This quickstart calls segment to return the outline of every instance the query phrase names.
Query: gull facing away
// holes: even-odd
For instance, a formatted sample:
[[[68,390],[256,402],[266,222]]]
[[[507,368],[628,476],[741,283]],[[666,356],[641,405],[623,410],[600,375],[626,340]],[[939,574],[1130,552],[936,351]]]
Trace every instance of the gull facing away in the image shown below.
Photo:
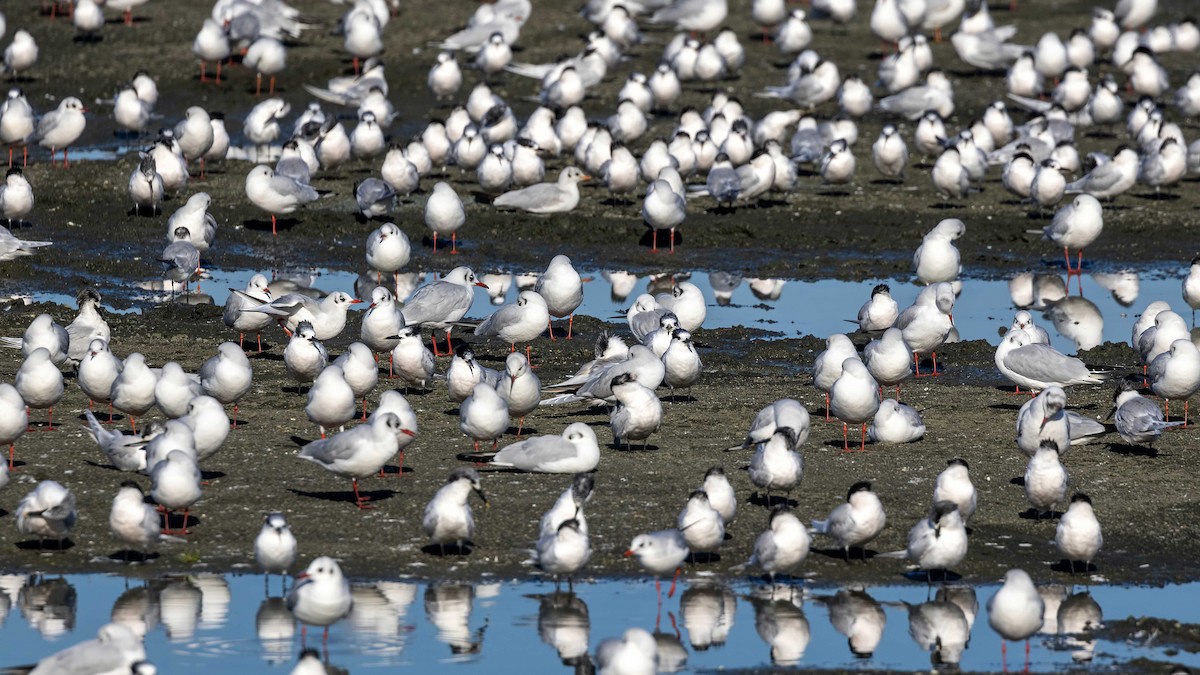
[[[538,473],[585,473],[595,470],[600,460],[600,452],[595,432],[586,423],[576,422],[566,427],[561,435],[545,435],[532,437],[505,447],[491,457],[491,465]]]

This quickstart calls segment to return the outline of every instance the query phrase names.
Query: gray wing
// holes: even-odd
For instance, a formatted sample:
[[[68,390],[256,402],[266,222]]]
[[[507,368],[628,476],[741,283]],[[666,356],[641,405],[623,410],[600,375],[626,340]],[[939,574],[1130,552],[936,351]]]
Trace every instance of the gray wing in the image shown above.
[[[561,202],[563,195],[557,183],[540,183],[518,190],[507,192],[496,198],[493,203],[498,206],[506,206],[523,209],[541,209]]]
[[[324,465],[332,464],[337,461],[352,456],[354,448],[352,444],[345,442],[343,438],[344,434],[339,434],[325,439],[314,441],[303,447],[298,456],[305,459]]]
[[[483,337],[496,336],[498,332],[508,325],[519,320],[521,313],[521,309],[516,305],[506,305],[490,315],[478,326],[474,329],[474,334]]]
[[[1046,382],[1069,382],[1090,377],[1090,372],[1080,359],[1067,356],[1045,345],[1037,344],[1030,344],[1009,352],[1004,359],[1005,365],[1011,370],[1031,379]]]
[[[501,449],[492,459],[492,464],[510,466],[527,471],[534,471],[547,463],[573,457],[576,453],[575,447],[560,436],[547,435],[534,437]]]
[[[278,175],[273,175],[269,181],[269,186],[270,190],[294,201],[298,204],[304,204],[318,199],[319,195],[311,186],[304,185],[289,177]]]
[[[1086,192],[1103,192],[1109,190],[1122,179],[1122,173],[1115,163],[1109,162],[1098,166],[1090,173],[1078,182],[1071,184]]]
[[[356,198],[360,210],[368,208],[373,204],[395,198],[396,194],[395,190],[388,184],[380,179],[369,178],[360,183],[356,191]]]
[[[1091,418],[1072,411],[1067,410],[1066,414],[1069,424],[1069,433],[1072,445],[1089,442],[1095,436],[1105,433],[1105,426]]]
[[[472,291],[457,284],[439,281],[432,283],[421,288],[407,301],[401,311],[406,325],[423,323],[443,320],[448,312],[448,308],[469,304]]]
[[[103,644],[98,639],[91,639],[68,648],[44,659],[31,671],[29,675],[84,675],[95,673],[114,672],[129,665],[120,650]]]
[[[270,303],[247,307],[241,310],[265,313],[272,316],[285,317],[294,315],[302,308],[307,308],[311,311],[315,310],[317,303],[312,299],[300,294],[291,293],[285,295]],[[235,292],[248,298],[253,298],[239,291]]]

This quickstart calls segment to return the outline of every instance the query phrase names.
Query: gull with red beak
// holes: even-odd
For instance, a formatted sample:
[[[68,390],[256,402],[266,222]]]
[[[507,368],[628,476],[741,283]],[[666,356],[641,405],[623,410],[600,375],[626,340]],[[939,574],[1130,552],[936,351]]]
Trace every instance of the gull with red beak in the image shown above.
[[[349,614],[353,604],[350,586],[337,562],[330,557],[322,556],[313,560],[302,574],[297,575],[294,584],[287,597],[286,603],[288,610],[302,623],[302,643],[305,637],[308,624],[325,628],[323,640],[327,641],[329,627]]]
[[[488,288],[486,284],[478,281],[473,271],[469,267],[461,266],[453,269],[442,279],[419,288],[408,300],[401,311],[406,326],[429,326],[436,329],[445,329],[448,355],[454,352],[450,339],[451,329],[469,310],[473,302],[474,294],[473,287]],[[431,338],[434,356],[441,356],[435,334]]]
[[[399,452],[398,432],[415,437],[415,432],[402,428],[400,418],[393,413],[386,413],[375,418],[370,422],[321,440],[313,441],[302,448],[298,456],[303,459],[311,461],[340,476],[351,477],[356,505],[363,510],[374,508],[366,503],[370,497],[360,495],[358,488],[358,479],[378,473],[387,461]]]
[[[240,311],[264,314],[275,318],[289,336],[295,331],[301,321],[307,321],[312,324],[317,339],[324,341],[332,339],[339,335],[345,326],[347,312],[350,305],[363,303],[345,292],[337,291],[318,301],[308,296],[296,293],[286,294],[266,304],[244,307]],[[247,300],[255,300],[253,297],[239,291],[234,291],[235,294],[244,295]]]

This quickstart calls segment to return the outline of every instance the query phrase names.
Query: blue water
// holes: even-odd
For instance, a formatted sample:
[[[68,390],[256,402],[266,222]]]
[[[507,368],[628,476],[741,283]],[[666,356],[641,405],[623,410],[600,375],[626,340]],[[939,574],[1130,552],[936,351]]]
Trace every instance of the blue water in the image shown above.
[[[354,583],[355,611],[331,629],[327,649],[329,663],[353,671],[404,665],[426,672],[452,662],[454,672],[520,673],[562,672],[595,651],[600,641],[637,626],[653,632],[682,672],[788,663],[812,667],[928,669],[931,657],[910,636],[908,603],[919,605],[935,594],[923,584],[868,587],[860,591],[816,586],[769,586],[739,578],[728,585],[713,577],[693,577],[658,609],[652,580],[609,580],[578,583],[572,595],[548,582],[431,583],[406,580]],[[0,667],[34,662],[71,644],[93,637],[102,624],[117,619],[144,633],[148,658],[164,673],[261,671],[288,672],[300,649],[300,630],[284,608],[278,576],[270,580],[273,597],[266,597],[262,576],[202,574],[145,581],[102,575],[0,576]],[[1148,636],[1125,643],[1059,635],[1049,623],[1031,641],[1031,668],[1039,673],[1089,666],[1102,671],[1139,656],[1200,667],[1200,654],[1171,654]],[[1064,606],[1089,607],[1109,620],[1150,614],[1165,620],[1195,621],[1200,582],[1162,588],[1095,586]],[[963,670],[1001,670],[999,637],[987,624],[986,604],[996,585],[957,589],[977,603],[968,646],[960,657]],[[1024,649],[1016,644],[1009,647],[1009,666],[1020,668]],[[309,630],[307,645],[321,647],[320,630]],[[1044,595],[1065,599],[1067,586]]]
[[[897,279],[872,279],[861,281],[824,280],[816,281],[740,279],[732,290],[718,279],[717,286],[725,289],[718,297],[709,273],[633,274],[592,270],[581,273],[593,280],[584,285],[584,302],[577,313],[618,321],[640,292],[669,292],[671,279],[686,280],[698,286],[707,298],[708,314],[703,327],[712,328],[743,326],[769,331],[781,337],[818,336],[857,330],[857,324],[849,322],[877,284],[886,283],[901,309],[911,304],[923,287]],[[1134,281],[1119,287],[1120,298],[1099,282],[1112,283],[1103,275],[1087,275],[1082,278],[1083,295],[1080,299],[1077,279],[1072,279],[1067,309],[1097,318],[1095,336],[1077,336],[1069,329],[1077,327],[1070,320],[1062,327],[1069,335],[1060,334],[1049,316],[1031,308],[1035,321],[1050,332],[1054,347],[1069,353],[1107,341],[1126,342],[1137,315],[1151,300],[1166,299],[1188,318],[1189,314],[1180,294],[1180,276],[1158,271],[1139,275],[1127,273]],[[1016,311],[1007,280],[965,279],[954,312],[954,319],[961,340],[984,340],[997,345]],[[299,272],[262,270],[269,277],[299,276],[302,286],[319,288],[321,292],[345,291],[369,301],[375,275],[321,269]],[[203,295],[189,299],[223,305],[231,287],[242,289],[257,270],[212,270],[213,279],[202,282]],[[532,287],[535,274],[493,276],[510,285],[498,298],[503,302],[514,302],[521,277]],[[183,301],[183,295],[141,290],[131,293],[136,303]],[[494,310],[487,291],[478,288],[470,316],[479,318]],[[407,295],[416,285],[433,279],[433,273],[419,272],[407,276],[400,292]],[[37,298],[72,305],[72,297],[46,295]],[[479,277],[488,281],[487,272],[477,271]]]

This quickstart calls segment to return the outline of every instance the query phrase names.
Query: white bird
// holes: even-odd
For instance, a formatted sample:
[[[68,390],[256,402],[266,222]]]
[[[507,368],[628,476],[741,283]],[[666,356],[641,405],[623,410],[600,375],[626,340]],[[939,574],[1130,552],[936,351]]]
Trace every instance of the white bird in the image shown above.
[[[475,385],[481,382],[497,388],[503,379],[503,374],[499,371],[482,366],[475,359],[473,352],[468,344],[461,344],[457,350],[444,376],[447,383],[447,398],[452,402],[461,402],[473,393]]]
[[[437,250],[437,234],[451,235],[452,245],[451,253],[456,253],[456,232],[465,222],[466,217],[464,207],[461,199],[450,185],[444,182],[438,182],[434,186],[430,196],[426,203],[424,214],[426,224],[431,230],[433,234],[433,251]]]
[[[556,318],[569,317],[569,323],[567,339],[571,339],[573,327],[573,314],[583,302],[583,280],[573,266],[569,257],[560,254],[555,256],[539,278],[533,289],[542,297],[551,316]],[[554,339],[551,323],[550,328],[550,340]]]
[[[947,467],[936,478],[932,504],[945,501],[955,504],[964,523],[969,523],[977,508],[977,491],[970,478],[969,471],[969,464],[961,458],[955,458],[947,461]]]
[[[502,307],[484,319],[474,330],[474,334],[481,337],[495,337],[510,344],[515,351],[515,343],[526,343],[526,355],[528,359],[530,349],[529,342],[541,335],[544,326],[549,325],[550,315],[546,301],[536,290],[521,291],[516,302]]]
[[[808,439],[810,432],[810,417],[803,404],[794,399],[784,398],[767,405],[757,413],[744,440],[740,446],[735,446],[729,450],[741,448],[745,449],[770,439],[778,427],[790,427],[796,436],[796,445],[803,445]]]
[[[287,574],[295,562],[297,551],[297,541],[283,513],[273,512],[264,517],[263,525],[254,541],[254,554],[257,565],[266,575],[275,574]]]
[[[124,481],[113,500],[109,516],[109,527],[111,532],[123,545],[133,548],[144,558],[149,549],[161,541],[168,540],[160,531],[160,517],[155,508],[145,503],[141,487],[134,481]],[[124,557],[128,561],[128,549]]]
[[[151,470],[152,485],[150,494],[155,503],[164,509],[164,534],[173,534],[170,525],[171,515],[178,510],[183,510],[182,528],[177,533],[185,535],[191,533],[187,528],[190,509],[201,497],[201,473],[194,457],[189,451],[181,449],[172,449]]]
[[[953,242],[965,234],[966,228],[962,221],[956,218],[949,218],[943,220],[925,235],[921,244],[913,255],[913,268],[919,280],[927,285],[940,282],[951,282],[956,280],[961,273],[960,254]]]
[[[0,345],[11,348],[20,348],[23,356],[27,357],[39,348],[45,348],[49,353],[51,361],[57,366],[61,365],[66,362],[69,356],[70,344],[70,334],[48,314],[40,314],[28,325],[21,338],[0,337]]]
[[[799,444],[796,431],[789,427],[777,426],[772,436],[758,443],[755,453],[751,459],[749,470],[751,481],[756,487],[766,491],[766,504],[770,504],[770,491],[784,491],[789,499],[792,490],[796,488],[802,480],[804,463],[802,454],[798,452]]]
[[[104,453],[111,465],[122,471],[143,471],[147,465],[145,445],[148,441],[147,435],[158,432],[153,423],[145,428],[143,435],[126,435],[118,431],[107,431],[89,410],[84,412],[89,424],[88,433]],[[0,391],[0,397],[4,392]]]
[[[811,544],[811,538],[806,528],[786,505],[777,505],[771,512],[767,529],[757,537],[751,557],[745,564],[734,569],[749,567],[757,567],[766,571],[773,584],[776,573],[789,573],[807,558]]]
[[[554,576],[565,575],[569,577],[583,567],[591,557],[592,552],[586,530],[581,528],[579,521],[571,519],[562,522],[554,533],[542,535],[536,545],[527,564],[531,564]]]
[[[1154,403],[1141,395],[1133,384],[1123,380],[1114,394],[1114,407],[1109,416],[1114,419],[1117,432],[1125,442],[1133,444],[1148,443],[1152,446],[1165,429],[1182,425],[1182,421],[1166,422],[1161,409]]]
[[[933,505],[930,515],[918,522],[909,532],[907,549],[903,551],[880,554],[880,557],[890,557],[905,558],[926,572],[927,578],[932,570],[940,570],[945,573],[962,562],[966,555],[968,547],[967,534],[963,519],[955,503],[950,501],[940,501]]]
[[[343,291],[337,291],[326,296],[319,301],[301,293],[290,293],[274,299],[269,303],[243,307],[240,311],[267,315],[274,318],[289,335],[296,330],[301,321],[307,321],[312,324],[317,339],[324,341],[337,337],[345,326],[348,310],[351,305],[363,303]]]
[[[1169,403],[1171,399],[1184,399],[1184,428],[1187,424],[1189,398],[1200,390],[1200,352],[1190,340],[1185,338],[1173,341],[1169,350],[1156,357],[1149,365],[1149,378],[1152,391],[1166,400],[1167,421],[1169,421]]]
[[[1041,629],[1043,624],[1044,602],[1028,574],[1023,570],[1013,568],[1005,573],[1003,586],[988,600],[987,607],[989,625],[1002,637],[1002,652],[1006,661],[1006,641],[1015,641],[1026,640]]]
[[[1051,224],[1043,229],[1043,238],[1063,247],[1068,274],[1080,274],[1082,269],[1082,260],[1083,250],[1098,238],[1103,228],[1103,215],[1101,206],[1098,200],[1090,194],[1080,194],[1075,197],[1070,204],[1057,211]],[[1070,261],[1070,250],[1078,251],[1077,265],[1072,267]]]
[[[682,329],[677,329],[672,332],[670,344],[661,356],[664,366],[664,373],[663,384],[671,388],[672,392],[677,388],[688,389],[699,380],[703,365],[694,345],[689,332]]]
[[[376,286],[371,293],[371,302],[363,318],[360,333],[361,342],[376,354],[390,353],[399,342],[398,334],[404,326],[404,319],[391,292],[383,286]],[[389,368],[389,378],[393,371]]]
[[[79,99],[73,96],[64,98],[55,110],[45,114],[37,125],[36,135],[40,146],[51,149],[51,164],[53,164],[55,154],[60,148],[63,152],[63,167],[69,166],[68,147],[77,141],[86,127],[84,113],[88,112]]]
[[[91,401],[103,403],[112,400],[113,383],[125,365],[108,350],[108,343],[99,337],[89,343],[88,351],[80,362],[75,376],[79,386]],[[108,413],[112,413],[111,407]]]
[[[172,361],[164,364],[154,390],[154,396],[158,407],[168,418],[173,419],[184,416],[187,412],[187,406],[193,398],[204,394],[202,387],[197,377],[187,374],[177,362]]]
[[[205,361],[199,372],[201,384],[206,394],[212,397],[224,405],[233,404],[233,414],[232,427],[237,427],[238,401],[251,389],[253,374],[251,364],[240,347],[231,342],[225,342],[218,346],[218,354]]]
[[[820,390],[825,392],[826,406],[826,421],[830,420],[829,404],[830,400],[829,391],[837,380],[842,374],[844,362],[848,359],[859,359],[857,349],[846,334],[833,334],[826,338],[826,349],[818,354],[814,362],[814,385]]]
[[[446,544],[453,543],[461,552],[465,543],[471,540],[475,531],[475,523],[471,507],[468,502],[471,493],[476,494],[486,506],[488,501],[482,489],[478,473],[474,469],[460,468],[451,473],[445,485],[440,488],[425,508],[422,520],[422,528],[432,543],[439,545],[439,552],[444,554]]]
[[[4,64],[6,72],[12,79],[33,67],[38,59],[39,49],[33,37],[26,30],[18,30],[13,36],[13,41],[6,48],[4,52]]]
[[[872,290],[870,299],[858,311],[857,319],[860,329],[865,332],[878,331],[885,331],[894,325],[899,313],[898,306],[890,293],[890,287],[886,284],[878,284]]]
[[[145,663],[146,654],[142,638],[125,624],[114,622],[105,624],[97,631],[97,637],[81,642],[42,659],[29,672],[34,675],[45,675],[95,673],[132,673],[136,675],[151,675],[156,671]]]
[[[208,210],[211,203],[211,196],[203,191],[191,196],[186,203],[172,214],[168,220],[167,227],[167,238],[169,243],[175,240],[174,233],[181,227],[187,231],[187,240],[202,254],[208,251],[215,237],[217,226],[215,218]]]
[[[627,629],[620,638],[610,638],[602,641],[597,647],[596,658],[597,673],[605,675],[654,675],[657,671],[660,658],[658,645],[654,636],[644,629],[634,627]]]
[[[273,299],[266,276],[261,274],[255,274],[249,281],[244,291],[239,293],[232,289],[223,309],[222,319],[226,326],[239,331],[239,348],[243,344],[245,332],[252,332],[256,334],[258,342],[258,351],[262,352],[261,339],[261,331],[271,324],[271,316],[265,313],[249,312],[243,310],[267,304]]]
[[[881,502],[869,482],[858,482],[851,486],[847,493],[846,501],[834,508],[825,521],[812,521],[812,528],[817,533],[831,536],[836,546],[843,549],[848,561],[851,547],[863,547],[880,533],[886,524],[886,516]],[[867,552],[862,548],[863,558]]]
[[[215,454],[222,446],[230,433],[231,425],[222,403],[211,396],[201,395],[192,399],[187,406],[187,414],[178,419],[190,428],[198,462],[203,461]]]
[[[463,434],[473,439],[475,452],[479,450],[479,441],[491,440],[495,450],[497,440],[508,429],[509,413],[506,402],[500,396],[493,385],[485,382],[478,382],[474,387],[472,393],[459,405],[459,427]]]
[[[301,459],[308,460],[337,475],[351,478],[356,506],[364,510],[374,508],[366,503],[372,498],[360,495],[358,489],[358,479],[378,473],[385,463],[398,452],[397,434],[404,433],[415,437],[415,432],[403,428],[398,416],[388,413],[376,417],[373,421],[305,445],[298,455]]]
[[[474,287],[488,288],[483,282],[478,282],[475,275],[469,267],[460,266],[453,269],[441,279],[421,287],[405,302],[402,312],[406,326],[412,326],[418,329],[422,326],[430,326],[435,329],[445,329],[448,354],[454,350],[450,342],[450,333],[452,328],[470,309],[474,296]],[[431,338],[434,356],[440,356],[436,335],[432,333]]]
[[[15,456],[15,441],[25,434],[28,428],[27,408],[19,393],[13,385],[6,383],[0,383],[0,448],[7,444],[9,457],[7,469],[13,468]]]
[[[382,393],[378,404],[366,422],[370,423],[387,413],[394,414],[400,419],[401,427],[395,435],[398,443],[397,462],[397,475],[402,476],[404,472],[404,465],[405,449],[415,440],[418,429],[418,424],[416,413],[402,393],[396,390],[387,390]],[[386,477],[385,469],[381,468],[380,473],[381,478]]]
[[[659,178],[648,185],[642,206],[642,219],[651,228],[653,240],[652,251],[657,252],[657,231],[665,229],[670,231],[670,249],[673,253],[675,230],[686,219],[686,195],[674,190],[669,181]]]
[[[610,415],[610,424],[615,444],[618,448],[623,444],[631,448],[631,441],[642,440],[645,448],[647,438],[660,429],[663,413],[661,403],[654,391],[641,382],[637,372],[620,372],[610,380],[611,393],[618,403]]]
[[[363,342],[353,342],[347,348],[333,363],[341,367],[345,381],[351,388],[356,398],[363,399],[363,411],[362,418],[365,422],[367,417],[366,406],[366,396],[377,386],[379,369],[372,351]]]
[[[491,463],[496,466],[509,467],[524,471],[542,473],[583,473],[593,471],[599,463],[600,453],[595,433],[584,423],[572,423],[559,435],[536,436],[503,448],[491,458]]]
[[[912,408],[893,399],[886,399],[881,402],[868,431],[868,436],[873,442],[894,443],[905,443],[914,442],[922,438],[925,432],[925,426],[919,412]]]
[[[562,492],[550,509],[543,514],[539,524],[539,538],[556,533],[561,525],[568,520],[574,520],[579,524],[579,528],[582,533],[587,534],[588,530],[584,507],[591,498],[594,492],[594,473],[576,473],[570,486]]]
[[[319,427],[322,439],[326,438],[326,428],[337,426],[344,429],[344,425],[356,416],[356,397],[354,391],[346,381],[341,366],[331,364],[322,370],[313,383],[308,392],[305,412],[308,418]]]
[[[541,385],[540,378],[534,374],[527,358],[519,352],[513,352],[506,357],[504,376],[496,387],[498,393],[507,405],[510,417],[519,417],[517,435],[519,439],[523,426],[524,417],[535,410],[539,406],[541,398]]]
[[[25,359],[15,375],[14,386],[27,408],[38,409],[48,409],[47,429],[53,429],[53,406],[63,398],[64,392],[63,375],[51,359],[50,351],[44,347],[36,347]]]
[[[404,326],[395,337],[399,340],[390,353],[390,366],[392,373],[401,378],[405,383],[423,387],[432,382],[434,371],[435,361],[433,353],[425,346],[418,332],[418,327],[410,326]]]
[[[256,97],[261,95],[261,86],[263,75],[269,76],[269,85],[268,96],[274,96],[275,77],[287,67],[287,51],[285,45],[279,40],[269,36],[262,35],[253,41],[244,53],[243,62],[246,67],[255,69],[256,75]]]
[[[1045,344],[1032,344],[1023,332],[1011,332],[1000,342],[995,355],[996,366],[1002,374],[1017,385],[1033,390],[1040,391],[1054,385],[1064,387],[1079,384],[1096,384],[1104,382],[1103,374],[1093,373],[1080,359],[1067,356]]]
[[[541,183],[502,194],[493,201],[493,205],[513,208],[539,214],[564,213],[574,210],[579,201],[578,183],[591,178],[577,168],[570,165],[561,171],[556,182],[550,183]]]
[[[1098,164],[1091,172],[1077,180],[1066,185],[1065,190],[1067,194],[1085,193],[1097,198],[1113,198],[1129,190],[1136,183],[1138,168],[1140,163],[1137,151],[1133,148],[1122,146],[1110,160]]]
[[[864,451],[867,434],[867,421],[873,419],[880,406],[879,386],[860,359],[856,355],[844,360],[842,366],[842,373],[833,384],[829,391],[830,399],[829,404],[830,412],[839,420],[843,421],[844,441],[844,450],[849,452],[848,437],[848,425],[852,423],[862,425],[862,437],[860,449]]]
[[[864,363],[869,373],[881,387],[895,386],[899,397],[899,384],[912,376],[910,355],[912,351],[903,338],[903,332],[894,326],[886,329],[881,337],[868,343],[863,350]]]
[[[13,166],[7,171],[5,181],[0,187],[0,213],[10,224],[14,221],[21,222],[24,217],[32,211],[35,201],[32,187],[19,167]]]
[[[293,178],[276,173],[269,165],[257,165],[247,175],[244,192],[253,204],[271,215],[272,234],[277,235],[277,216],[292,213],[298,208],[319,198],[317,191],[310,186],[299,182]]]
[[[637,535],[632,541],[629,548],[624,552],[624,557],[635,557],[639,565],[656,577],[656,592],[661,594],[661,588],[658,576],[674,572],[674,577],[667,597],[672,597],[675,590],[675,583],[681,571],[681,566],[690,553],[683,535],[677,528]]]
[[[77,519],[75,496],[61,484],[52,480],[43,480],[19,502],[15,512],[18,531],[24,534],[36,536],[39,540],[52,539],[57,540],[60,549],[63,541],[67,538]]]
[[[128,192],[135,205],[135,213],[139,213],[142,206],[150,207],[152,215],[157,214],[159,209],[158,205],[164,199],[164,185],[162,176],[158,173],[156,161],[150,153],[141,153],[141,158],[138,165],[131,174],[128,185]]]
[[[306,631],[308,625],[323,627],[327,637],[329,626],[347,616],[352,608],[352,597],[350,585],[337,562],[329,557],[323,556],[313,559],[303,573],[299,574],[287,596],[286,604],[288,609],[302,624],[302,630]]]
[[[1059,460],[1060,449],[1057,443],[1051,440],[1042,441],[1037,451],[1030,459],[1024,476],[1024,488],[1027,501],[1033,506],[1037,516],[1046,511],[1053,513],[1053,507],[1066,499],[1068,480],[1068,473]]]
[[[305,321],[300,323],[284,350],[283,359],[286,371],[289,377],[300,385],[312,383],[330,362],[325,346],[321,341],[317,340],[311,323]],[[301,387],[297,387],[298,394]]]
[[[1075,561],[1083,561],[1085,573],[1103,545],[1103,538],[1100,524],[1094,512],[1091,499],[1085,494],[1079,493],[1072,496],[1069,507],[1060,519],[1056,529],[1055,546],[1070,564],[1071,572],[1075,572]]]

